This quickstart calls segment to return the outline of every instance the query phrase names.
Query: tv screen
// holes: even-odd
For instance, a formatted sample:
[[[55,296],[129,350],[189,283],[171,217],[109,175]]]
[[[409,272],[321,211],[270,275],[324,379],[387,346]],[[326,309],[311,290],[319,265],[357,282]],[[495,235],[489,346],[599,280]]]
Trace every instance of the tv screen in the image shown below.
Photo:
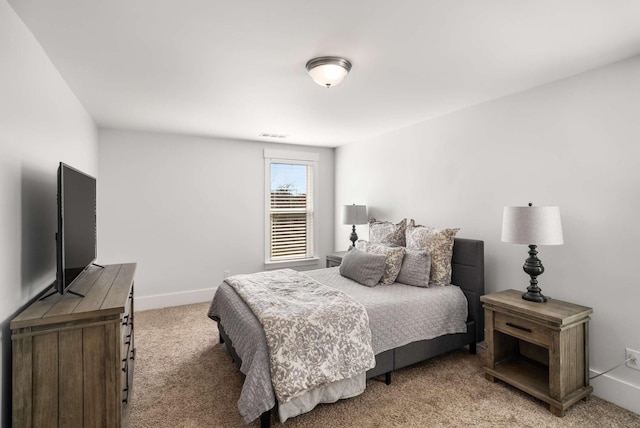
[[[64,294],[73,283],[96,258],[97,254],[96,223],[96,179],[72,167],[61,162],[58,169],[58,232],[56,237],[57,245],[57,268],[56,287],[59,294]]]

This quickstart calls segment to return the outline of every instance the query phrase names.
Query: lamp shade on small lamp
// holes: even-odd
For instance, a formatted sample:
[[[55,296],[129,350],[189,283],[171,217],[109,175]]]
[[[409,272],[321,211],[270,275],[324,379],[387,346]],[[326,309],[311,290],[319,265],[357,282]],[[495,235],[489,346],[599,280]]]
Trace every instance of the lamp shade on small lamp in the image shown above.
[[[350,205],[345,205],[343,208],[343,224],[352,224],[352,232],[350,236],[351,243],[353,248],[358,238],[356,231],[356,225],[366,224],[368,221],[367,210],[366,205],[359,205],[354,204]]]
[[[541,260],[537,258],[537,245],[563,245],[563,238],[559,206],[535,206],[530,205],[525,207],[504,207],[502,229],[502,241],[507,243],[524,244],[529,246],[529,257],[525,262],[523,269],[531,278],[527,293],[523,294],[523,299],[536,302],[546,302],[547,298],[542,294],[538,286],[537,276],[541,275],[544,271]]]
[[[503,215],[502,234],[502,241],[508,243],[546,245],[559,245],[563,244],[563,238],[559,206],[527,206],[525,207],[504,207]]]
[[[354,204],[352,205],[345,205],[343,208],[343,224],[359,225],[368,223],[367,210],[366,205],[358,205]]]

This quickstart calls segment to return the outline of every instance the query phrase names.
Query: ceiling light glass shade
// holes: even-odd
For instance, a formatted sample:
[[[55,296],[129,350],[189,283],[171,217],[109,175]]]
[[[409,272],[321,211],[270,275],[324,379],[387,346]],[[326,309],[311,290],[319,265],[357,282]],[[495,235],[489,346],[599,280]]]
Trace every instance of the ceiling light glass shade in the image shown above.
[[[502,242],[521,244],[548,245],[559,245],[563,244],[563,237],[559,207],[555,206],[528,206],[524,207],[504,207],[503,215],[502,238]]]
[[[340,84],[351,69],[352,65],[348,60],[337,57],[317,57],[307,62],[306,68],[311,77],[317,84],[328,88]]]

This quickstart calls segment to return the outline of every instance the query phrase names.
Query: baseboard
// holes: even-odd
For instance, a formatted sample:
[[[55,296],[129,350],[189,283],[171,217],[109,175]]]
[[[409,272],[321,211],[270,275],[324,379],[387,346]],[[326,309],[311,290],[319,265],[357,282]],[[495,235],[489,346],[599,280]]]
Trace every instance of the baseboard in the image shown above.
[[[594,395],[640,415],[640,387],[608,375],[603,375],[589,382],[594,389]],[[590,378],[600,373],[590,369]]]
[[[135,296],[134,301],[136,311],[139,311],[153,309],[197,303],[206,302],[210,302],[215,294],[217,287],[212,288],[190,291],[149,296]]]

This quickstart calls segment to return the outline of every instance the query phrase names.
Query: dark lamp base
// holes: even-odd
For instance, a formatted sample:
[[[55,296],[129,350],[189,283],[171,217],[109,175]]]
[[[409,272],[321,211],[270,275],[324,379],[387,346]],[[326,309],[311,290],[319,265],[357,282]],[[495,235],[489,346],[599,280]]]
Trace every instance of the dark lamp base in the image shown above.
[[[523,299],[529,301],[540,303],[544,303],[548,300],[546,296],[542,295],[541,290],[538,286],[537,276],[541,275],[545,271],[541,261],[537,256],[536,245],[529,245],[529,258],[526,259],[523,269],[530,277],[530,283],[525,294],[521,295]]]
[[[355,225],[352,225],[352,232],[350,236],[350,240],[352,243],[351,247],[349,248],[355,248],[356,241],[358,240],[358,236],[356,232],[356,228]]]
[[[547,301],[547,297],[542,294],[538,291],[539,292],[532,292],[528,291],[522,295],[522,299],[529,301],[540,303],[543,303]]]

